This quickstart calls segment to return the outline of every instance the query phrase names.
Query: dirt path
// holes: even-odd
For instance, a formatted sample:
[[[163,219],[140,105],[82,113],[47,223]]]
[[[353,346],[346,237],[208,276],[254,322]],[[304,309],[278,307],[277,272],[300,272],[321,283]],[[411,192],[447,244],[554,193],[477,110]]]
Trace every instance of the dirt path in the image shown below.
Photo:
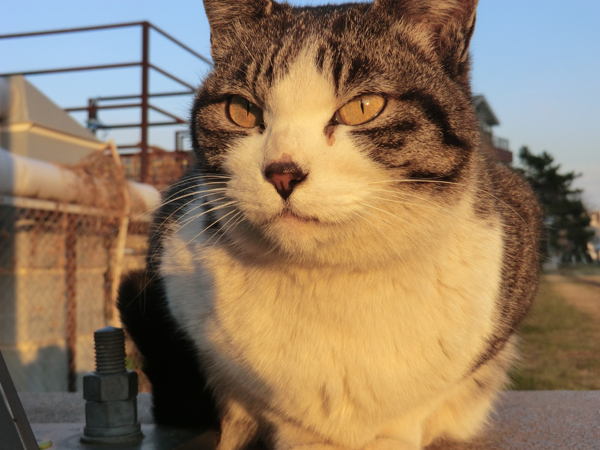
[[[593,275],[585,276],[571,276],[555,274],[548,274],[545,277],[555,291],[563,297],[569,303],[573,305],[580,310],[590,315],[600,321],[600,276]]]

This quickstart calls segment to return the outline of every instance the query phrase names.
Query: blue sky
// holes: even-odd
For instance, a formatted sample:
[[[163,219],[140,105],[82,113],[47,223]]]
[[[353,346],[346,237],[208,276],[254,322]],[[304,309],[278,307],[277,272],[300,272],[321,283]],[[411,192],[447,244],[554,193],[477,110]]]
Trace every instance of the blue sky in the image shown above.
[[[577,184],[586,190],[584,198],[590,207],[600,208],[600,26],[600,0],[480,0],[477,27],[471,46],[473,61],[473,92],[484,94],[502,124],[495,128],[495,135],[508,139],[513,153],[525,144],[534,152],[548,151],[564,169],[583,173]],[[98,2],[76,0],[0,0],[0,34],[147,20],[204,55],[210,55],[208,25],[201,0],[105,0]],[[140,37],[136,28],[74,35],[67,37],[47,37],[0,41],[0,73],[45,68],[125,62],[139,60]],[[135,93],[139,90],[139,69],[29,77],[31,81],[61,106],[83,106],[89,97]],[[152,62],[194,85],[200,82],[208,67],[156,34],[151,34]],[[189,115],[190,97],[152,101],[157,105],[185,118]],[[157,129],[151,131],[151,141],[166,148],[173,148],[173,129]],[[118,113],[101,112],[101,118],[105,123],[137,119],[135,110]],[[139,139],[134,132],[112,131],[98,136],[134,143]],[[178,88],[159,74],[151,76],[151,90],[156,91]],[[321,1],[296,0],[293,4],[317,4]]]

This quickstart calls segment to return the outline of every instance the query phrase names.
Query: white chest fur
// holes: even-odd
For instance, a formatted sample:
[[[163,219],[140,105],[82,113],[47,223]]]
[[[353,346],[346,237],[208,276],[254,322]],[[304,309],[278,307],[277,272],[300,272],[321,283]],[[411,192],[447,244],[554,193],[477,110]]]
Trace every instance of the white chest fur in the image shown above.
[[[496,298],[498,294],[502,245],[499,229],[480,227],[477,234],[472,234],[473,221],[456,224],[445,241],[392,266],[371,270],[351,271],[347,269],[298,267],[283,262],[279,264],[248,264],[236,258],[220,245],[204,247],[200,239],[190,241],[188,233],[178,231],[166,240],[161,271],[166,283],[170,307],[177,320],[193,339],[205,362],[210,384],[222,393],[241,396],[313,429],[328,428],[325,432],[334,433],[352,429],[359,433],[371,431],[385,423],[433,401],[467,374],[493,328]]]

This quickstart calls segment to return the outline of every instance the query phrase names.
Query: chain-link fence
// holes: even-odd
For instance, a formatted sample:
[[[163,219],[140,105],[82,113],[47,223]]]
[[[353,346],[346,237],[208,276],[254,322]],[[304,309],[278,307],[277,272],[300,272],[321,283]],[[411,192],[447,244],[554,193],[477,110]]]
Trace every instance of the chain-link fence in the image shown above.
[[[146,220],[129,221],[129,209],[124,206],[127,201],[124,177],[111,161],[110,156],[103,156],[72,169],[79,172],[78,176],[104,192],[84,204],[77,204],[18,197],[0,196],[0,346],[18,391],[60,391],[81,389],[81,376],[94,369],[93,331],[110,324],[118,325],[118,316],[114,306],[119,277],[131,270],[143,267],[149,226]]]

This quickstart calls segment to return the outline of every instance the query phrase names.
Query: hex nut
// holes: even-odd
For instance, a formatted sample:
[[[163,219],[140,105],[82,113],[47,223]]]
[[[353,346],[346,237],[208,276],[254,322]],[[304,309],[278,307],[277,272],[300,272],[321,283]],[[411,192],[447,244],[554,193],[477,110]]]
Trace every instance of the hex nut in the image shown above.
[[[137,403],[135,399],[121,401],[103,402],[87,401],[85,409],[86,415],[86,424],[95,428],[113,428],[129,426],[137,423]]]
[[[128,370],[119,373],[111,374],[99,374],[96,372],[86,374],[83,378],[83,393],[84,399],[99,402],[123,400],[128,400],[136,397],[138,392],[138,377],[136,372]]]

